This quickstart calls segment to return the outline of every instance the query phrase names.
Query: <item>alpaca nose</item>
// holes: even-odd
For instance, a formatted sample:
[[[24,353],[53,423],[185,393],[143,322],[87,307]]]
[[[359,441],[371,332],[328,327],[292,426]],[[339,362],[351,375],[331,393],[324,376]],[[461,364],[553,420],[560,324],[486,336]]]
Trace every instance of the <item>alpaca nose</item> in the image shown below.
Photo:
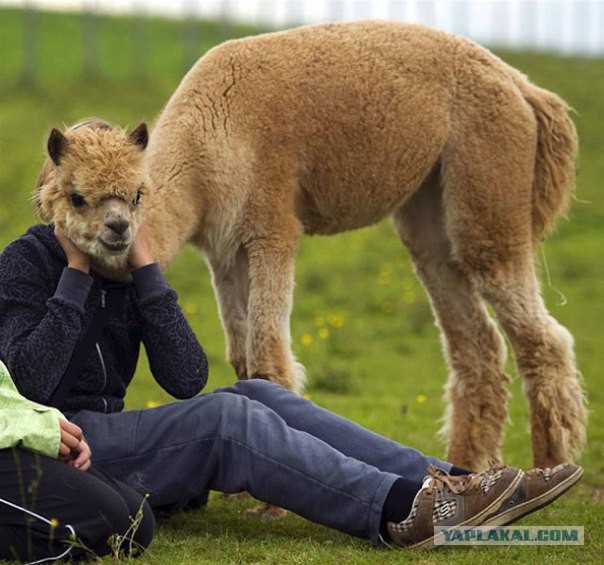
[[[118,235],[123,235],[126,230],[127,230],[129,226],[129,222],[124,218],[120,217],[121,218],[114,218],[110,219],[105,222],[105,226],[112,230]]]

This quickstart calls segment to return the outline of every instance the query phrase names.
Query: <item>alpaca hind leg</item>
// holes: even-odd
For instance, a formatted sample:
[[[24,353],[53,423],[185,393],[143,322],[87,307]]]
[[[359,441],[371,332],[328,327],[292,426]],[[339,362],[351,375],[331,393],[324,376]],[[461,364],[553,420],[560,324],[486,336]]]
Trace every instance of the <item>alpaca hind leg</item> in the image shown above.
[[[506,353],[504,341],[496,326],[489,316],[472,280],[460,269],[451,256],[451,248],[444,227],[441,189],[439,185],[437,175],[433,174],[395,216],[395,223],[402,240],[410,251],[417,275],[428,293],[441,334],[444,349],[450,372],[446,390],[447,412],[442,433],[448,437],[447,459],[460,467],[471,469],[485,468],[489,459],[499,459],[507,415],[507,377],[504,371]]]
[[[492,306],[499,322],[509,338],[515,353],[517,366],[523,378],[530,406],[533,454],[536,465],[545,466],[573,459],[580,451],[585,439],[586,413],[581,383],[575,364],[571,336],[546,312],[535,273],[532,211],[533,207],[533,186],[537,140],[534,115],[523,99],[516,99],[511,93],[506,103],[484,104],[466,108],[465,122],[458,124],[455,138],[443,152],[443,199],[445,203],[447,232],[452,243],[452,255],[476,283],[481,294]]]
[[[527,254],[524,259],[512,264],[497,277],[490,278],[484,282],[484,294],[491,303],[514,348],[518,368],[524,380],[524,389],[530,404],[531,437],[535,465],[541,467],[553,466],[559,463],[571,461],[579,455],[585,443],[585,432],[587,413],[581,378],[576,366],[572,335],[548,313],[543,302],[534,270],[532,255]]]

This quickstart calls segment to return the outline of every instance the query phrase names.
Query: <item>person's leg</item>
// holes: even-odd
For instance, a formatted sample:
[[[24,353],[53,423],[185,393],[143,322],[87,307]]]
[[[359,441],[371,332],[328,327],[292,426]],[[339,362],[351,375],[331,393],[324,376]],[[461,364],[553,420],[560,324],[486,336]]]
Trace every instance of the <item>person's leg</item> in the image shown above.
[[[431,467],[428,480],[421,483],[387,472],[345,455],[314,436],[289,427],[277,413],[260,402],[229,392],[215,392],[203,396],[153,409],[113,414],[79,413],[74,419],[83,429],[94,453],[97,465],[144,493],[149,493],[151,504],[160,505],[190,499],[208,489],[229,492],[247,491],[258,499],[291,510],[312,521],[379,543],[387,540],[383,533],[396,545],[430,544],[434,536],[434,525],[479,524],[499,513],[505,501],[514,499],[514,494],[525,474],[518,469],[498,465],[483,473],[453,477],[443,470]],[[388,504],[403,499],[401,513],[391,514]],[[401,495],[396,495],[399,485],[404,489]],[[443,496],[449,497],[443,507]],[[412,501],[409,493],[416,493]]]
[[[90,552],[97,555],[105,555],[112,551],[109,540],[114,534],[127,537],[120,546],[124,553],[132,553],[133,547],[142,550],[150,543],[153,534],[154,520],[150,508],[146,506],[136,534],[131,529],[130,515],[134,514],[135,496],[140,507],[142,498],[128,489],[110,483],[93,471],[84,472],[73,468],[62,462],[21,450],[0,450],[0,559],[19,560],[58,559],[64,556],[81,557]]]
[[[400,444],[365,428],[328,410],[324,409],[277,384],[262,379],[240,380],[232,387],[219,390],[235,393],[257,401],[272,409],[292,428],[306,432],[322,440],[342,453],[376,467],[382,471],[396,474],[414,481],[422,481],[427,474],[427,469],[430,464],[449,472],[452,467],[450,463],[425,455],[414,449]]]
[[[133,489],[122,482],[115,479],[94,465],[87,473],[104,483],[114,491],[121,499],[128,509],[129,527],[127,531],[118,533],[122,539],[122,550],[125,555],[133,552],[128,548],[137,548],[138,553],[147,548],[150,544],[153,538],[155,527],[155,518],[154,513],[146,499]]]
[[[79,412],[72,420],[82,427],[94,454],[95,465],[142,493],[149,493],[151,505],[155,507],[193,498],[201,492],[208,489],[229,493],[247,491],[255,498],[291,510],[308,519],[353,535],[370,539],[377,543],[384,502],[393,484],[399,477],[347,456],[312,435],[290,428],[279,415],[262,404],[244,396],[225,392],[217,392],[152,409],[113,414]],[[410,490],[415,493],[420,489],[421,483],[408,481]]]

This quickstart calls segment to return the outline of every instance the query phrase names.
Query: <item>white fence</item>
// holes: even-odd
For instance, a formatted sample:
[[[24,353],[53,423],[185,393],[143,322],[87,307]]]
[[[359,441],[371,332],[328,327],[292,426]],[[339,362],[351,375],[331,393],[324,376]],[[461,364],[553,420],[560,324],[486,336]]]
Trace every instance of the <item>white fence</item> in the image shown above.
[[[557,51],[562,53],[596,56],[604,56],[604,0],[286,0],[46,0],[0,0],[0,6],[6,5],[45,9],[87,10],[95,12],[153,14],[186,19],[197,18],[223,19],[229,21],[256,23],[266,27],[280,28],[324,21],[341,21],[371,18],[390,19],[423,23],[464,35],[488,46]]]

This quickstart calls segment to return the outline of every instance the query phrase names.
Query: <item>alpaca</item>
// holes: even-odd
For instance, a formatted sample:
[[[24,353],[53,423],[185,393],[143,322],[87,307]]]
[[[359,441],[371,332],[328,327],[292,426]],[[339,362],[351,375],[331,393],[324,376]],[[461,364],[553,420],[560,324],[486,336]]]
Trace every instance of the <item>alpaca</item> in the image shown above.
[[[266,378],[301,391],[305,372],[292,353],[289,322],[293,299],[295,253],[300,235],[329,235],[368,226],[391,216],[431,302],[450,370],[447,394],[448,461],[473,470],[500,456],[507,409],[504,339],[485,305],[489,303],[513,347],[530,406],[534,465],[549,466],[578,457],[585,440],[586,412],[584,394],[574,358],[572,336],[546,311],[534,265],[534,250],[567,208],[574,184],[577,137],[566,103],[558,96],[540,88],[485,49],[461,37],[417,25],[374,21],[310,26],[225,42],[204,55],[184,78],[158,118],[145,151],[145,170],[132,179],[122,207],[128,208],[142,185],[142,209],[153,231],[154,254],[165,267],[187,242],[202,248],[209,265],[227,340],[227,355],[239,379]],[[124,138],[141,150],[142,126]],[[80,185],[62,180],[63,201]],[[50,152],[56,177],[67,176]],[[39,202],[51,198],[39,189]]]

